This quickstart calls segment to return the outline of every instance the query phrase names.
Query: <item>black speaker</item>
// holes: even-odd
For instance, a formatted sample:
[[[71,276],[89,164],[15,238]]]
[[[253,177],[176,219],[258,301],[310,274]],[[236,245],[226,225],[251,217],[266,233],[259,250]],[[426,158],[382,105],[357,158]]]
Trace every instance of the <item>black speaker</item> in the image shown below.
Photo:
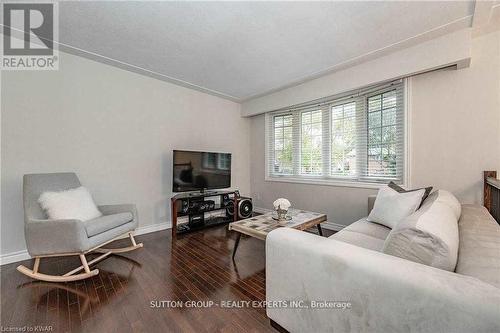
[[[238,219],[245,219],[251,217],[253,212],[253,208],[252,199],[248,197],[239,197],[237,199]],[[227,216],[234,216],[234,203],[232,199],[227,202],[227,205],[225,204]]]
[[[228,216],[233,216],[234,214],[234,202],[232,197],[228,194],[224,194],[222,197],[222,207],[226,208],[226,212]]]
[[[182,200],[181,202],[182,204],[181,209],[182,213],[186,214],[189,210],[189,201],[187,200]]]
[[[224,207],[226,207],[226,212],[228,216],[233,216],[234,214],[234,204],[233,200],[228,200],[230,201],[224,202]]]
[[[239,219],[245,219],[251,217],[253,212],[253,208],[252,199],[247,197],[240,197],[238,200],[238,215]]]

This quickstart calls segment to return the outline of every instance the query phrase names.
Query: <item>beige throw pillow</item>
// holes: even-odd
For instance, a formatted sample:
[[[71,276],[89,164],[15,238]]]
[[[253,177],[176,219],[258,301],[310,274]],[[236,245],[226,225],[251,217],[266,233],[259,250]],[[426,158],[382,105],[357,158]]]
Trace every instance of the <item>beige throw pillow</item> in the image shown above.
[[[424,189],[403,193],[399,193],[388,186],[380,188],[375,201],[374,206],[367,219],[369,221],[378,223],[386,226],[392,229],[403,219],[416,211],[420,204],[425,191]]]

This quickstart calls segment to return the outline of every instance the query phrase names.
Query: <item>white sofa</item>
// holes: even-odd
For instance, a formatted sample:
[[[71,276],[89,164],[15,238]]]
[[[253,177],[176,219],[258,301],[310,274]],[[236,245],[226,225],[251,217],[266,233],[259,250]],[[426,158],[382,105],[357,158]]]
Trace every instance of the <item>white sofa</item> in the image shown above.
[[[456,265],[452,272],[419,262],[418,255],[410,260],[382,252],[387,250],[387,239],[396,232],[384,226],[361,219],[328,238],[288,228],[281,228],[269,233],[266,242],[266,298],[268,302],[267,314],[270,319],[290,332],[500,332],[500,227],[484,207],[477,205],[460,205],[456,219],[456,250],[453,245],[454,235],[449,226],[441,227],[436,215],[432,211],[425,214],[431,222],[430,228],[438,234],[448,227],[445,243],[452,242],[445,249],[455,255]],[[331,301],[329,310],[308,307],[311,301]],[[432,199],[431,195],[420,209],[429,209],[425,204]],[[282,301],[297,301],[284,307]],[[369,211],[374,199],[369,198]]]

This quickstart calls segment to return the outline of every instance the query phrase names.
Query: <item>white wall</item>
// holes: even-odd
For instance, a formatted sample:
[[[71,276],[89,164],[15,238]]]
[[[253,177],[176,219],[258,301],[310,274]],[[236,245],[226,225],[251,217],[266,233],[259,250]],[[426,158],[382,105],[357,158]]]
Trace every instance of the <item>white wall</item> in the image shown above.
[[[1,224],[1,254],[25,249],[22,202],[22,176],[27,173],[69,171],[76,171],[83,184],[90,189],[98,203],[137,203],[141,227],[169,221],[169,201],[171,194],[171,149],[189,149],[233,152],[233,167],[232,184],[245,194],[249,192],[249,119],[241,118],[239,104],[206,94],[129,72],[69,54],[60,53],[60,71],[22,71],[2,73],[1,130]]]
[[[410,134],[410,185],[415,186],[433,185],[437,188],[451,190],[463,203],[482,203],[482,170],[500,170],[500,70],[500,31],[476,38],[472,40],[472,62],[469,68],[458,70],[445,70],[419,75],[412,78],[410,84],[411,97],[409,102],[411,110]],[[251,187],[256,206],[270,208],[274,199],[281,197],[288,197],[294,206],[327,213],[329,221],[339,224],[349,224],[366,215],[367,194],[375,194],[377,190],[330,186],[307,185],[265,181],[264,140],[264,115],[252,116],[251,135]]]
[[[413,186],[420,186],[430,184],[450,190],[464,203],[482,203],[483,190],[482,185],[482,170],[496,170],[500,172],[500,70],[500,32],[495,32],[473,39],[471,68],[455,71],[444,71],[417,76],[412,79],[411,98],[412,112],[411,125],[412,141],[411,176]]]
[[[242,111],[242,116],[252,116],[285,107],[335,95],[374,84],[407,76],[438,68],[455,64],[461,68],[469,66],[471,47],[471,36],[470,29],[463,29],[410,47],[395,51],[387,55],[378,57],[372,60],[334,72],[289,88],[243,102]]]

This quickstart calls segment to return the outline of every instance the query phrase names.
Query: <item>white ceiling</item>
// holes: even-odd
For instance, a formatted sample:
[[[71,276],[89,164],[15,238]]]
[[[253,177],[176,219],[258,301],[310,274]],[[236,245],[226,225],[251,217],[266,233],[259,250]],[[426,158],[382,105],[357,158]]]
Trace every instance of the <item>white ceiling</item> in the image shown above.
[[[300,82],[337,69],[363,57],[421,40],[422,36],[446,33],[470,26],[475,2],[413,2],[66,2],[60,3],[60,22],[59,37],[64,49],[77,50],[79,54],[103,59],[107,62],[162,79],[202,90],[234,100],[240,101]]]

